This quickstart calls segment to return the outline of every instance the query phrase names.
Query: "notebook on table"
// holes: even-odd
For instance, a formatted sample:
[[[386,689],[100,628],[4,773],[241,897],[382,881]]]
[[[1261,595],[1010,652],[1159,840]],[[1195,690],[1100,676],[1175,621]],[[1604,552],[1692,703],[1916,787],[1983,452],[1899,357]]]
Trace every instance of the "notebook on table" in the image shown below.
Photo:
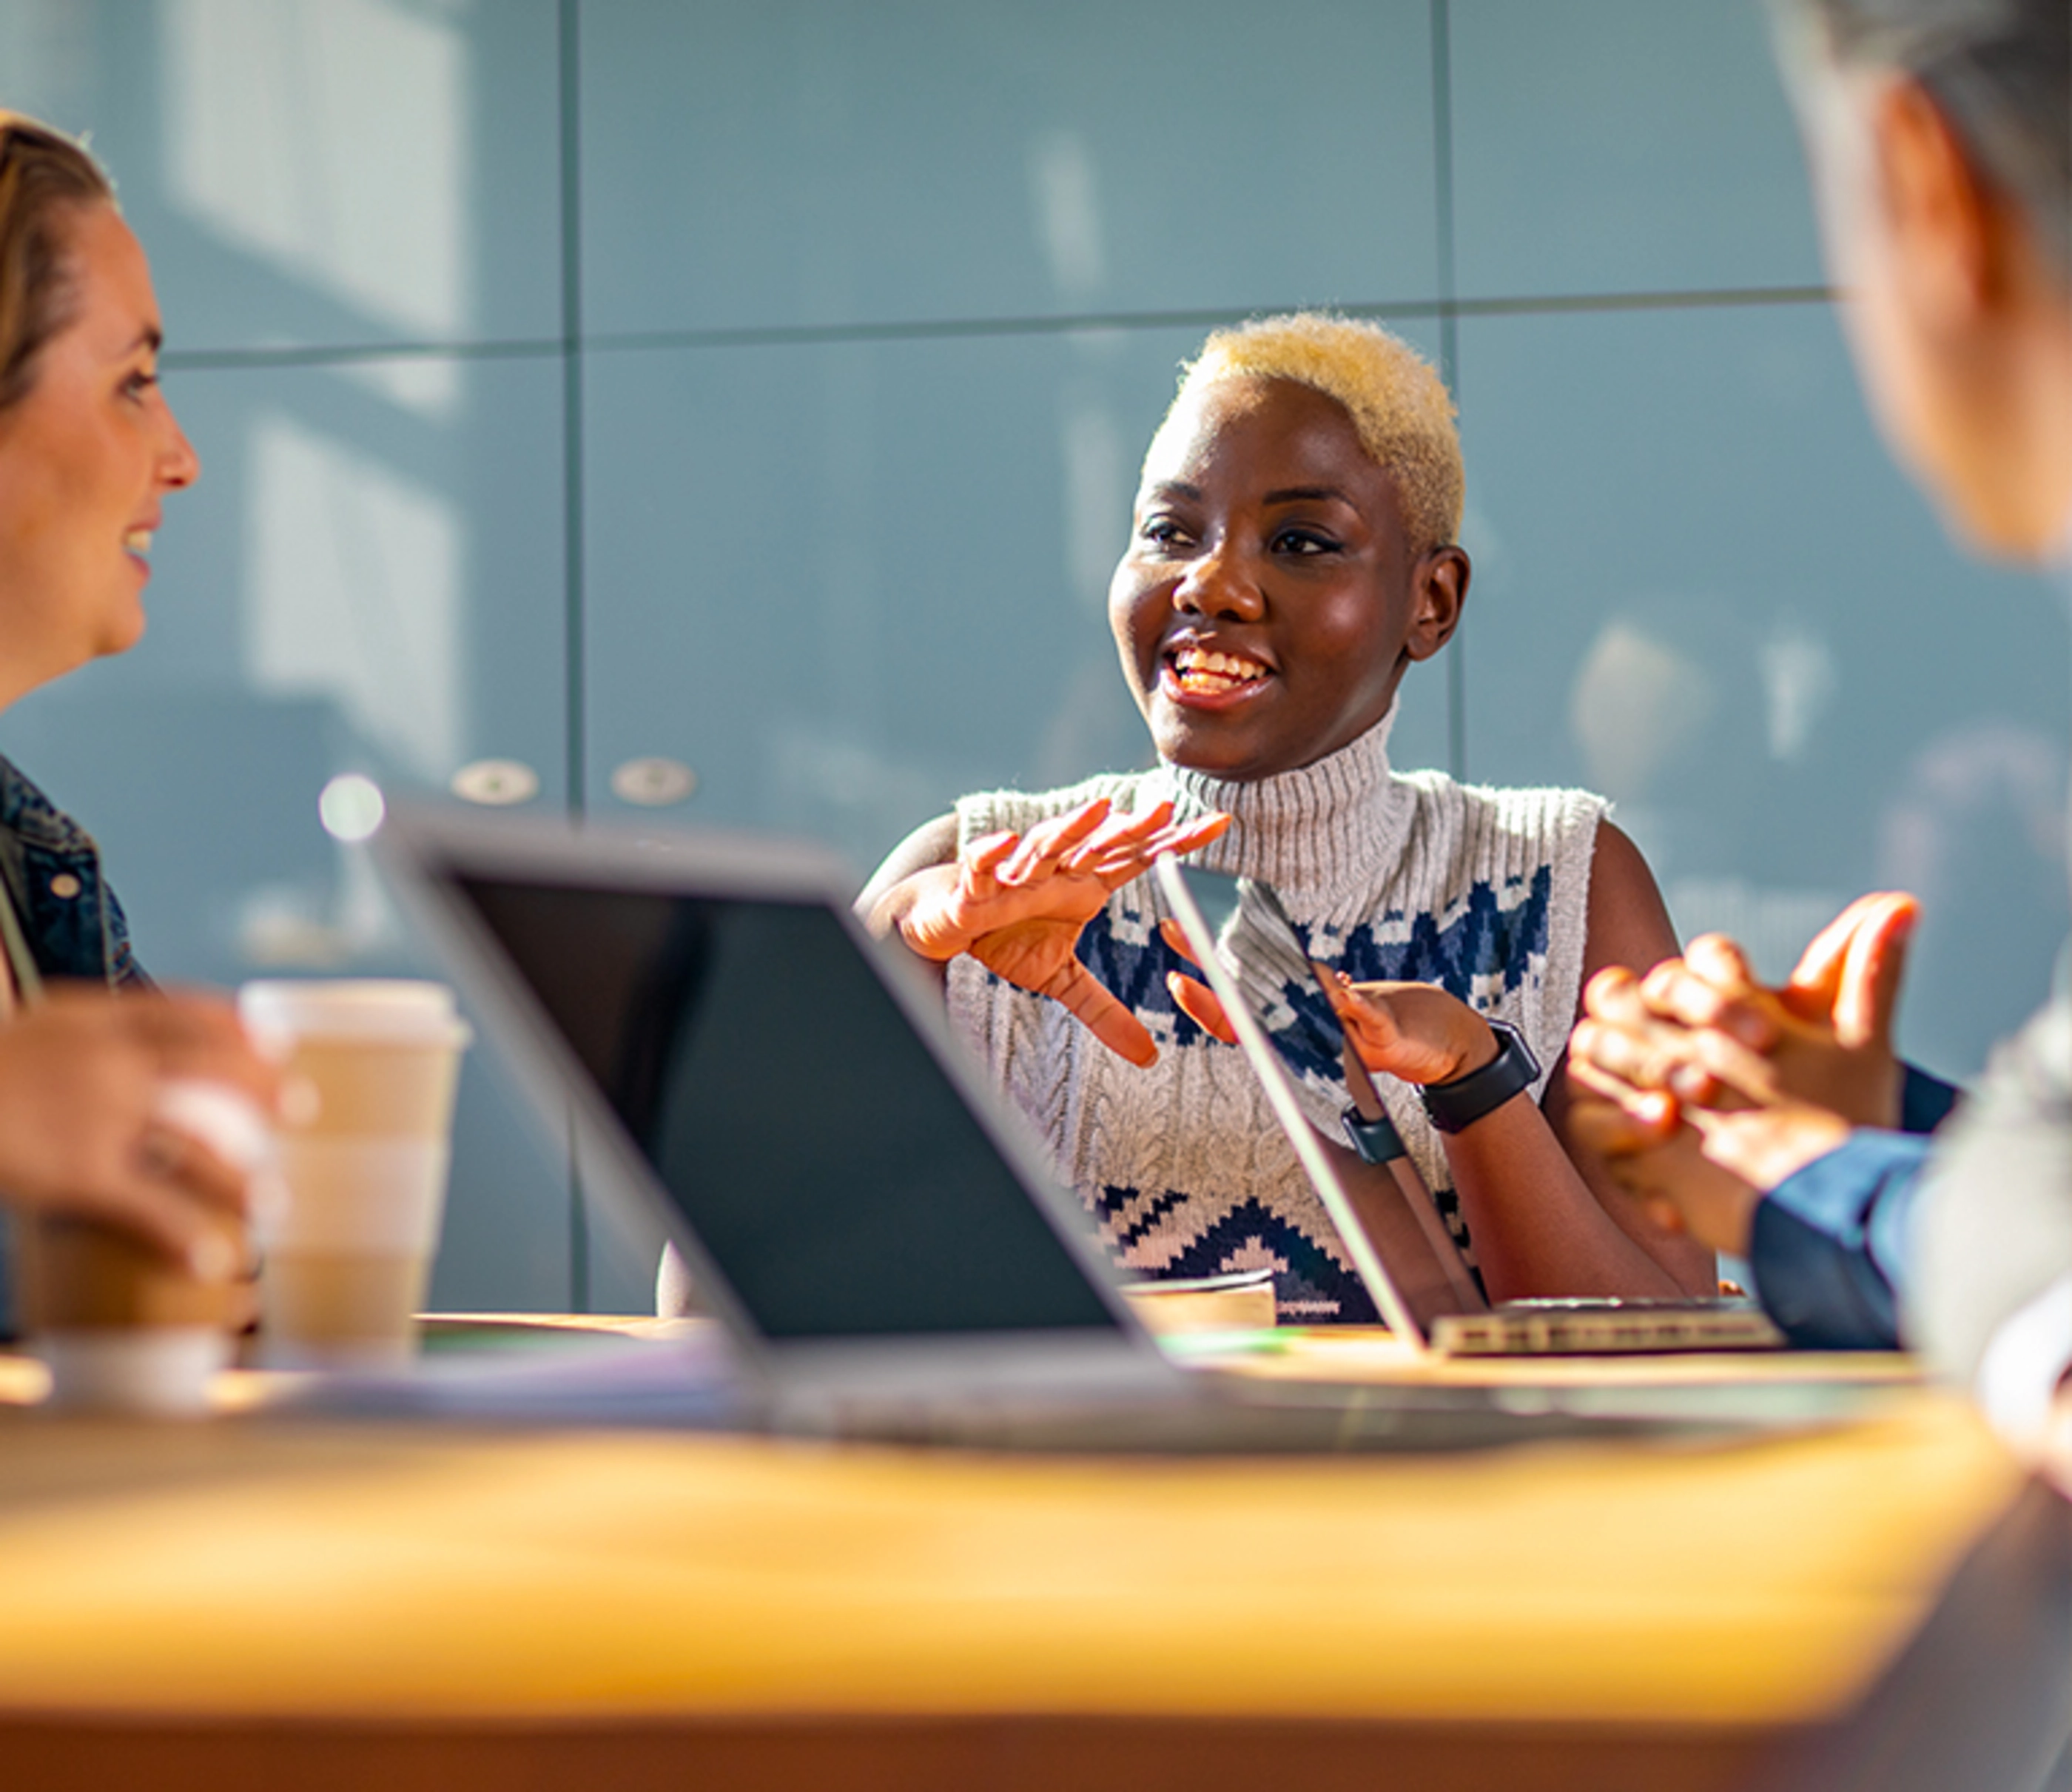
[[[1297,1094],[1297,1075],[1314,1077],[1315,1049],[1295,1049],[1292,1024],[1299,1011],[1343,1040],[1308,953],[1270,886],[1166,858],[1154,866],[1157,884],[1219,1002],[1283,1131],[1338,1234],[1350,1262],[1390,1328],[1416,1349],[1444,1355],[1572,1355],[1781,1349],[1786,1340],[1757,1305],[1745,1300],[1582,1299],[1489,1303],[1407,1156],[1385,1166],[1364,1165],[1349,1152],[1326,1146]],[[1354,1092],[1339,1089],[1335,1099],[1350,1106]]]
[[[839,861],[816,849],[738,835],[653,835],[501,816],[397,809],[376,838],[379,860],[518,1069],[549,1137],[565,1139],[572,1114],[589,1193],[682,1250],[705,1307],[727,1330],[740,1370],[736,1423],[788,1429],[1034,1447],[1254,1450],[1471,1447],[1623,1424],[1558,1408],[1521,1416],[1487,1390],[1273,1384],[1177,1366],[1130,1312],[1083,1216],[946,1024],[939,995],[894,950],[867,937],[849,911],[852,884]]]

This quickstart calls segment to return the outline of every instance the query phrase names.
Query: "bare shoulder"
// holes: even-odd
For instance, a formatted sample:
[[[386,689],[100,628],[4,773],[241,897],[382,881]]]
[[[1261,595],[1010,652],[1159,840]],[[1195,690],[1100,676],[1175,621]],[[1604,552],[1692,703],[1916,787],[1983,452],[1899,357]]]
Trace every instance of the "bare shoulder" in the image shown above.
[[[856,901],[856,911],[869,917],[892,888],[919,871],[956,861],[958,850],[958,821],[953,811],[935,818],[914,830],[895,847],[873,874]]]
[[[1607,819],[1599,821],[1595,839],[1589,899],[1583,981],[1609,965],[1621,965],[1642,973],[1680,950],[1672,922],[1653,874],[1640,850],[1621,829]]]

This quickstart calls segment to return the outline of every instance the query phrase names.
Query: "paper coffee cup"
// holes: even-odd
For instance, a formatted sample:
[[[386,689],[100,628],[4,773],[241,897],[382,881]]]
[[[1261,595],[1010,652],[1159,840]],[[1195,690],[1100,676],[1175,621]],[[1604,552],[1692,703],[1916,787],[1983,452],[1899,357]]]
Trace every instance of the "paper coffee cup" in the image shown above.
[[[471,1036],[445,985],[401,980],[250,983],[240,991],[240,1011],[256,1041],[283,1065],[291,1087],[311,1094],[305,1113],[291,1099],[279,1134],[280,1202],[261,1224],[261,1360],[281,1367],[384,1368],[406,1364],[416,1350],[416,1327],[438,1238],[450,1160],[452,1113],[461,1053]]]
[[[212,1217],[220,1274],[201,1277],[122,1228],[74,1214],[43,1213],[24,1217],[18,1223],[14,1262],[17,1312],[50,1376],[49,1400],[56,1406],[166,1415],[194,1414],[208,1411],[212,1378],[228,1362],[231,1336],[250,1319],[253,1290],[238,1271],[249,1259],[243,1227],[228,1213]],[[257,1104],[243,1090],[202,1079],[171,1079],[159,1088],[153,1114],[158,1126],[199,1142],[224,1162],[257,1180],[264,1178],[271,1153],[270,1128]]]
[[[211,1380],[228,1361],[231,1333],[248,1316],[250,1287],[233,1279],[203,1280],[146,1242],[115,1226],[63,1213],[27,1215],[18,1226],[14,1256],[17,1302],[32,1349],[49,1371],[51,1403],[76,1407],[172,1415],[207,1411]],[[243,1246],[234,1222],[225,1217],[223,1226],[226,1259],[234,1263]]]

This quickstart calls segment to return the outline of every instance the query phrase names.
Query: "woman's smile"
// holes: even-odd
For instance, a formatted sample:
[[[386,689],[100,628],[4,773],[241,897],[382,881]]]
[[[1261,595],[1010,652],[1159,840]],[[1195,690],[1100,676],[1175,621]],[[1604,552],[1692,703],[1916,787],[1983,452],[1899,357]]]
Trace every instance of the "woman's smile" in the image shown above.
[[[125,533],[123,540],[124,551],[147,581],[150,573],[150,555],[158,521],[154,517],[149,524],[132,528]]]
[[[1163,657],[1160,682],[1166,695],[1174,702],[1205,708],[1230,708],[1260,694],[1272,675],[1272,668],[1244,652],[1183,637],[1168,645]]]
[[[1408,543],[1393,476],[1370,457],[1344,407],[1318,390],[1285,379],[1239,377],[1214,381],[1179,404],[1155,439],[1146,459],[1131,542],[1111,583],[1110,614],[1125,674],[1161,756],[1176,764],[1235,780],[1256,780],[1305,766],[1349,744],[1386,715],[1404,664],[1437,649],[1451,624],[1434,627],[1421,593],[1428,563]]]

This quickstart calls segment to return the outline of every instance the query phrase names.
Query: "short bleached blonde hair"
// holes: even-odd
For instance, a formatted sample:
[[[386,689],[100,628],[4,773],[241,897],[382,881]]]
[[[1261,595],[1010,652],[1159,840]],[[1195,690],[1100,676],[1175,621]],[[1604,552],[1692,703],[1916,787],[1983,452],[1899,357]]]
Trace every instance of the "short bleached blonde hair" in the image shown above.
[[[1281,378],[1306,385],[1335,400],[1347,411],[1366,452],[1395,478],[1404,526],[1416,553],[1456,542],[1461,524],[1465,479],[1453,402],[1437,372],[1415,349],[1380,325],[1318,312],[1301,312],[1262,319],[1211,334],[1194,360],[1185,365],[1171,413],[1190,394],[1217,381],[1233,377]]]

